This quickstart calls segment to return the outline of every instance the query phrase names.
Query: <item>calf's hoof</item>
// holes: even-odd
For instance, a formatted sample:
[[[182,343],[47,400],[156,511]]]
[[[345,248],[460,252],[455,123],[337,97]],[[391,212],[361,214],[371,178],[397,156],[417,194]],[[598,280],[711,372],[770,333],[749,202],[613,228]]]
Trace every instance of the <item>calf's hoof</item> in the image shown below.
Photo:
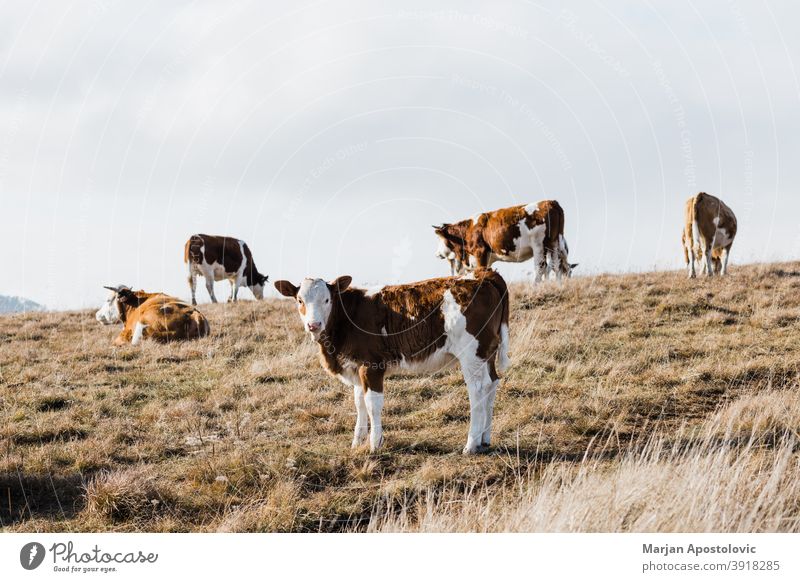
[[[491,448],[491,446],[487,444],[483,444],[479,445],[465,446],[461,454],[468,455],[481,454],[489,452]]]

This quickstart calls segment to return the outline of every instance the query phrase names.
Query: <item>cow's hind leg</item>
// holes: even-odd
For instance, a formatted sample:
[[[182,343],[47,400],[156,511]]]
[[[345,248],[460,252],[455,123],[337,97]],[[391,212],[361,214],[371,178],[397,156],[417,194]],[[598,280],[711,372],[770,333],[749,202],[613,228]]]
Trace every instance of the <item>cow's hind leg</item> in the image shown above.
[[[493,358],[488,364],[491,383],[486,391],[486,398],[484,427],[481,438],[481,448],[488,448],[491,443],[491,436],[493,412],[497,388],[500,380],[496,372]]]
[[[729,246],[723,248],[722,252],[721,263],[721,269],[720,274],[724,276],[728,274],[728,263],[731,245],[727,245]]]
[[[711,245],[705,245],[703,248],[704,272],[705,276],[712,277],[714,274],[714,270]]]
[[[192,305],[197,305],[196,298],[197,274],[190,269],[190,272],[188,277],[188,281],[190,286],[191,294],[191,301]]]
[[[534,264],[535,264],[535,282],[538,283],[547,277],[547,262],[543,245],[539,244],[533,243],[532,247]]]
[[[470,424],[467,441],[463,450],[463,454],[473,454],[483,451],[482,443],[484,435],[488,436],[491,431],[491,425],[487,426],[487,414],[490,404],[494,399],[489,397],[494,384],[490,376],[488,363],[473,355],[459,358],[468,391],[470,406]]]
[[[213,277],[206,276],[205,279],[206,283],[205,283],[207,291],[213,303],[218,303],[217,299],[214,292],[214,281]]]

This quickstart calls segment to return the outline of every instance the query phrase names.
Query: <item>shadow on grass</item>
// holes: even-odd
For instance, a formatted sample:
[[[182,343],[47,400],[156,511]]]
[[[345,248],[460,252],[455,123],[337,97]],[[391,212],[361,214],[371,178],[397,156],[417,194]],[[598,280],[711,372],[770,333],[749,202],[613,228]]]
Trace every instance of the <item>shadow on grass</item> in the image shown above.
[[[0,473],[0,527],[5,527],[36,518],[40,518],[52,520],[69,519],[75,516],[82,507],[84,478],[78,474],[66,476],[44,475],[29,475],[21,471],[17,473]]]

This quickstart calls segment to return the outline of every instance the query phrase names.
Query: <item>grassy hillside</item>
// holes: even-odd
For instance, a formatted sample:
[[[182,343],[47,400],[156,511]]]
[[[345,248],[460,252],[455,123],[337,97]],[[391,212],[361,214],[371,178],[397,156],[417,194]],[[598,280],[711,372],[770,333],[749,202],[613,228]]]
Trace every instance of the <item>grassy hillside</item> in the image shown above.
[[[687,281],[681,272],[575,279],[564,285],[512,286],[511,367],[499,389],[495,417],[495,450],[489,455],[462,457],[468,419],[467,395],[458,369],[430,377],[393,377],[386,382],[385,447],[379,454],[349,449],[355,415],[351,391],[323,373],[291,303],[276,300],[201,307],[211,320],[212,336],[192,343],[111,348],[116,329],[97,325],[91,312],[29,314],[0,317],[0,522],[6,530],[228,531],[461,530],[576,531],[800,531],[800,263],[735,267],[728,279]]]

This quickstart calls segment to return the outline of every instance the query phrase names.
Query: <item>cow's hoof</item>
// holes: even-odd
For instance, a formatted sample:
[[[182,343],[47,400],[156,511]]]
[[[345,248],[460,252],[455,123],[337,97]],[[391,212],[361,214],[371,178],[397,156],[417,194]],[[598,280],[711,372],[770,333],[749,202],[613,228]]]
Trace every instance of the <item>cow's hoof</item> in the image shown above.
[[[378,445],[372,445],[374,444],[370,443],[370,453],[374,453],[379,451],[383,445],[384,443],[384,439],[382,435],[380,439],[380,441],[376,444]]]

